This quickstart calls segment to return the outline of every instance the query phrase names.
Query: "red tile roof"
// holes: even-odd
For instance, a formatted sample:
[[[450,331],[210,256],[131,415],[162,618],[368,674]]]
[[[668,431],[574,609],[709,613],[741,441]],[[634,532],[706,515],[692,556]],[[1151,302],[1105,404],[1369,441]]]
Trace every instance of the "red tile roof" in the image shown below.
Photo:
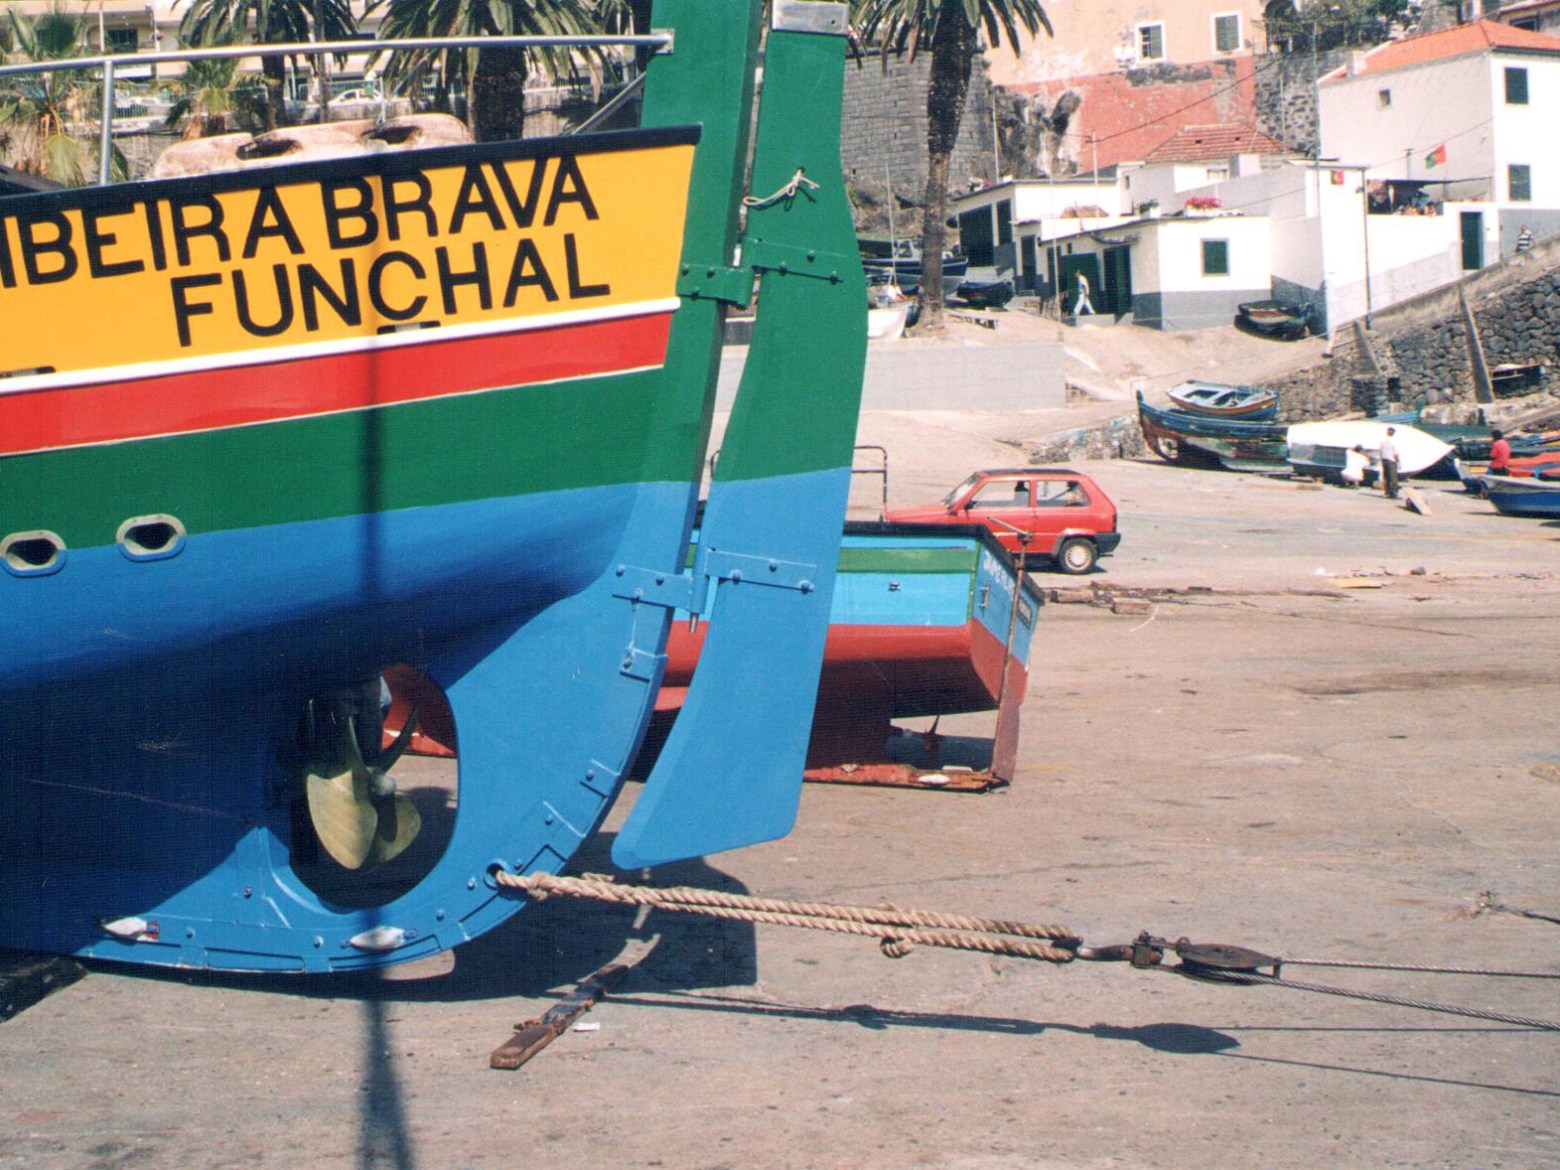
[[[1250,126],[1235,122],[1185,126],[1143,157],[1147,163],[1190,162],[1229,157],[1241,154],[1280,154],[1289,152],[1281,143]]]
[[[1365,55],[1363,68],[1355,67],[1353,76],[1403,68],[1494,49],[1516,49],[1560,54],[1560,38],[1510,26],[1493,20],[1483,20],[1390,42],[1371,50]],[[1351,75],[1346,67],[1326,75],[1322,80],[1333,80]]]

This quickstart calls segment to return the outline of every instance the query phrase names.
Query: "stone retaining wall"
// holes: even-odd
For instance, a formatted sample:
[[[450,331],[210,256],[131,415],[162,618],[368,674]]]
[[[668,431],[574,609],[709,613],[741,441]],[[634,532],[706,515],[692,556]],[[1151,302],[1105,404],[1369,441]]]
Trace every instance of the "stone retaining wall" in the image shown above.
[[[1560,239],[1555,239],[1459,283],[1376,314],[1368,348],[1353,328],[1337,335],[1333,358],[1266,384],[1282,392],[1284,418],[1294,420],[1331,417],[1352,411],[1408,410],[1476,404],[1474,365],[1461,297],[1470,305],[1487,367],[1540,365],[1536,385],[1512,390],[1519,394],[1560,393]]]

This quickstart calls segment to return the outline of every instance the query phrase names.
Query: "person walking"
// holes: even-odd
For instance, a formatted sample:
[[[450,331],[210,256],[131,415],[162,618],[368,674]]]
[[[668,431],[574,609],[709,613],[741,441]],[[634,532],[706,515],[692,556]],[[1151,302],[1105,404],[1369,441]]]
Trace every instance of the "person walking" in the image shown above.
[[[1388,426],[1380,446],[1379,456],[1382,466],[1382,487],[1384,496],[1389,499],[1398,499],[1399,483],[1399,455],[1394,437],[1396,433],[1395,427]]]

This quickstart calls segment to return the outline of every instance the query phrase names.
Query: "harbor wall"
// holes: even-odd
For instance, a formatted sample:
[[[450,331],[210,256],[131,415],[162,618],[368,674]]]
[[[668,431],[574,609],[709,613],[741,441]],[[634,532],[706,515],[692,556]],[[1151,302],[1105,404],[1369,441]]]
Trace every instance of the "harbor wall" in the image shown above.
[[[1477,404],[1474,358],[1463,303],[1466,299],[1487,368],[1537,366],[1528,382],[1495,380],[1495,402],[1538,393],[1560,394],[1556,338],[1560,336],[1560,237],[1539,243],[1533,250],[1472,275],[1455,284],[1373,314],[1373,328],[1338,332],[1332,358],[1266,384],[1283,395],[1283,416],[1290,421],[1331,417],[1354,411],[1409,410],[1430,407],[1452,412],[1460,405],[1472,413]]]

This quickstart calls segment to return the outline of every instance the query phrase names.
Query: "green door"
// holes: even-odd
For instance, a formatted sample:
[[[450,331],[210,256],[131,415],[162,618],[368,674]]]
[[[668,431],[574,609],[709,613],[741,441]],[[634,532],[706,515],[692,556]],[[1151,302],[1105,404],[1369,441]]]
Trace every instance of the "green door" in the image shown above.
[[[1104,290],[1100,275],[1099,257],[1092,253],[1065,255],[1060,258],[1060,276],[1063,292],[1062,308],[1065,315],[1078,315],[1079,311],[1098,313],[1105,311],[1102,301]],[[1086,293],[1087,305],[1080,306],[1080,301]]]
[[[1484,253],[1483,242],[1483,212],[1461,212],[1460,217],[1462,256],[1462,267],[1465,271],[1482,270]]]
[[[1132,310],[1132,293],[1130,247],[1125,245],[1108,247],[1103,254],[1107,305],[1102,307],[1102,311],[1107,311],[1119,317]]]

